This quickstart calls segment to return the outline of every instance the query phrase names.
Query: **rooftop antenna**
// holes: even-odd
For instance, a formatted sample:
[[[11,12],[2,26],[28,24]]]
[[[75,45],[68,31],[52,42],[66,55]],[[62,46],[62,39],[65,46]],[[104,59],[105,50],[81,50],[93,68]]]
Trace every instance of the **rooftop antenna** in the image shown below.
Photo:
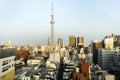
[[[53,4],[54,0],[52,0],[52,16],[53,14]]]

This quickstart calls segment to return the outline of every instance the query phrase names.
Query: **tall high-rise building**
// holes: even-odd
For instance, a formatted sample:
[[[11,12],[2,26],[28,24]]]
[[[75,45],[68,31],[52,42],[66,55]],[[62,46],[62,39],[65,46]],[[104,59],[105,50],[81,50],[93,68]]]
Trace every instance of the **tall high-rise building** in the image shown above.
[[[76,37],[74,36],[69,36],[69,46],[72,47],[76,47]]]
[[[113,62],[115,54],[115,50],[111,50],[103,49],[99,49],[98,52],[98,60],[97,61],[99,62],[97,62],[100,67],[104,70],[108,70],[111,66],[110,66]]]
[[[78,35],[77,40],[77,45],[82,46],[83,48],[84,44],[84,37],[79,37]]]
[[[91,51],[93,54],[93,63],[96,64],[98,63],[98,49],[101,48],[102,48],[102,42],[101,41],[97,41],[95,40],[91,42]]]
[[[52,7],[51,20],[51,45],[54,45],[54,25],[55,21],[54,20],[53,8],[53,4],[52,2]]]
[[[111,49],[112,50],[116,48],[116,47],[120,47],[120,35],[116,35],[112,34],[110,35],[105,37],[104,40],[104,45],[106,49]]]
[[[120,47],[120,35],[115,35],[114,47]]]
[[[114,35],[109,35],[111,36],[107,36],[104,40],[105,48],[108,49],[114,49],[114,45],[115,37]]]

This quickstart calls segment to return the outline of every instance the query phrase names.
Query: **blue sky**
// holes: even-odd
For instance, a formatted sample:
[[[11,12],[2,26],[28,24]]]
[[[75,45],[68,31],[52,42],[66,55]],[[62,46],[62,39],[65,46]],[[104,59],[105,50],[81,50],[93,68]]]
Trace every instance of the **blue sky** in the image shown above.
[[[12,43],[19,44],[41,44],[47,43],[47,39],[50,35],[51,26],[50,22],[51,18],[51,4],[53,1],[54,5],[55,25],[55,36],[56,42],[58,37],[62,37],[64,39],[65,43],[69,43],[68,42],[69,35],[84,36],[85,38],[86,44],[89,44],[91,40],[100,40],[104,38],[104,36],[108,35],[112,33],[116,34],[120,34],[120,0],[1,0],[0,3],[0,44],[3,44],[10,40],[14,42]]]

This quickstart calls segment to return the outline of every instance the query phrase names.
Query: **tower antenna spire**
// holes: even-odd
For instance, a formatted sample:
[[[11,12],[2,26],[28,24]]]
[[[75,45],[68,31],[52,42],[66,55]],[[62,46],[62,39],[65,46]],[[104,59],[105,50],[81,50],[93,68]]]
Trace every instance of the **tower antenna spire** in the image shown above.
[[[53,2],[52,4],[52,16],[53,14]]]

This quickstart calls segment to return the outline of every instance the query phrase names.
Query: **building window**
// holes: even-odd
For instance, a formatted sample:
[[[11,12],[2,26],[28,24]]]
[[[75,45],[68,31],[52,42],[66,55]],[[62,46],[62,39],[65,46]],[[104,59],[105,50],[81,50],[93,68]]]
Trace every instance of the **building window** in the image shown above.
[[[4,66],[4,65],[8,64],[8,60],[4,60],[6,61],[3,61],[2,65]]]
[[[12,64],[12,68],[14,65],[15,64]]]
[[[3,67],[2,72],[4,72],[8,70],[9,68],[9,66],[5,66],[7,67]]]

